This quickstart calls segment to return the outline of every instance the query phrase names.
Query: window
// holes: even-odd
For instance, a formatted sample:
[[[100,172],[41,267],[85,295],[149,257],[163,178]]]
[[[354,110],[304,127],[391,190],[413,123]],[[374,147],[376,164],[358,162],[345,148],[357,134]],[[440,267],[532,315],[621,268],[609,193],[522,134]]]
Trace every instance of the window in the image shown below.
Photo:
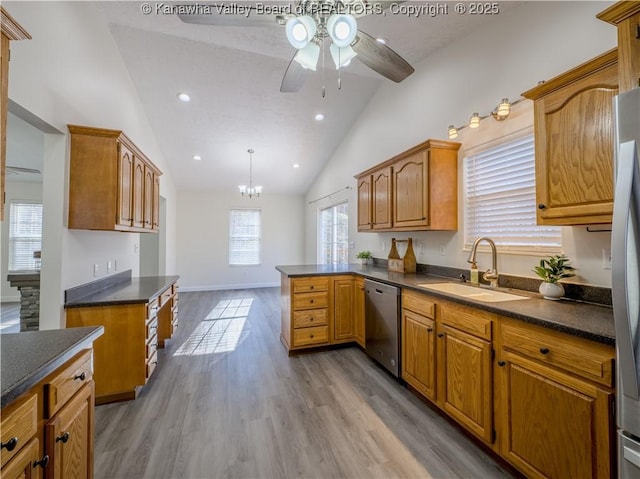
[[[322,264],[344,264],[348,263],[348,203],[346,202],[326,208],[320,210],[320,241],[319,262]]]
[[[36,262],[33,256],[34,252],[41,250],[42,227],[42,204],[35,203],[15,202],[10,203],[9,248],[9,261],[8,270],[13,271],[36,270]]]
[[[229,264],[242,266],[251,265],[261,265],[261,210],[257,209],[232,209],[230,212],[230,228],[229,233],[230,237],[229,250]]]
[[[487,236],[494,240],[502,251],[515,251],[522,252],[559,251],[561,246],[561,234],[559,226],[536,226],[534,139],[532,135],[512,139],[466,157],[464,162],[466,207],[465,214],[465,247],[469,248],[476,237]]]

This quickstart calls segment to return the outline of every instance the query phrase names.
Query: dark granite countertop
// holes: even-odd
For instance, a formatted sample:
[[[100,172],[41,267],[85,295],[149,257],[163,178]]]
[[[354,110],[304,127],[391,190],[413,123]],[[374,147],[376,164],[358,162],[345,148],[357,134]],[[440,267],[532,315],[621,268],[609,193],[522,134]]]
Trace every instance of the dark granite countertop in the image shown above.
[[[497,290],[528,297],[522,300],[495,302],[490,303],[422,288],[419,284],[430,283],[456,282],[454,279],[416,273],[408,274],[390,272],[385,268],[377,266],[362,266],[358,264],[346,265],[295,265],[277,266],[276,269],[289,277],[319,275],[353,274],[390,284],[411,289],[485,310],[523,321],[610,345],[615,345],[615,331],[612,307],[569,300],[552,301],[543,299],[539,294],[521,290],[497,288]]]
[[[1,408],[5,407],[82,350],[88,348],[94,340],[103,334],[104,330],[102,326],[92,327],[71,328],[54,330],[25,332],[0,335],[0,362]]]
[[[168,287],[179,279],[179,276],[155,276],[131,278],[79,297],[67,300],[64,305],[65,308],[72,308],[126,304],[145,303],[151,300],[157,296]]]

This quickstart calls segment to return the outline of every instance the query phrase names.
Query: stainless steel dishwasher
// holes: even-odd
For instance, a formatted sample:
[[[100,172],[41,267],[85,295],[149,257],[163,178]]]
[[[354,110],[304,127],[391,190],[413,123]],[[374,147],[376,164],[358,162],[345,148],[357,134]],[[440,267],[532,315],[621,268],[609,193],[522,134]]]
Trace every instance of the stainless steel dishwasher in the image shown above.
[[[365,311],[366,325],[366,353],[398,378],[400,369],[400,318],[399,312],[400,288],[382,283],[366,279],[364,283],[366,296],[366,307]]]

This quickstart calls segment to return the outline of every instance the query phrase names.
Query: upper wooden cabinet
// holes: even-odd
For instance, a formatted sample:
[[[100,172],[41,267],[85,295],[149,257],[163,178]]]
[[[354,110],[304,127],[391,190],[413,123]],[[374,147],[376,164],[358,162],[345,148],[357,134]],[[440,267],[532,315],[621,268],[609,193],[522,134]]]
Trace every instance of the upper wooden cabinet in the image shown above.
[[[7,108],[8,98],[8,77],[10,53],[10,41],[15,40],[31,39],[29,33],[25,30],[0,6],[0,24],[1,28],[0,35],[0,221],[3,219],[5,198],[5,179],[6,145]]]
[[[68,125],[71,136],[71,154],[69,200],[69,229],[111,230],[137,232],[157,232],[159,225],[158,217],[159,207],[159,178],[162,173],[155,166],[121,131]]]
[[[620,92],[625,92],[640,87],[640,39],[638,34],[638,30],[640,23],[640,1],[628,1],[624,0],[616,3],[596,16],[600,19],[616,26],[618,30],[618,47],[619,81]]]
[[[461,144],[437,140],[428,140],[358,175],[358,231],[381,231],[457,230],[457,152]]]
[[[618,92],[618,53],[614,49],[524,93],[524,97],[534,100],[536,173],[537,224],[564,225],[610,223],[612,219],[613,197],[613,167],[614,133],[612,99]]]

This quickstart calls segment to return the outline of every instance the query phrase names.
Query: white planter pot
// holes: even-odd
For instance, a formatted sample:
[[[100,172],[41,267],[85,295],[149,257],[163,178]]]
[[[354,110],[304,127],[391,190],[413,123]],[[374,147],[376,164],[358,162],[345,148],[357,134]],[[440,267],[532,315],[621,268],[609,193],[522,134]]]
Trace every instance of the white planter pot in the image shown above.
[[[564,294],[564,289],[561,283],[554,283],[542,282],[539,287],[539,291],[545,299],[554,300],[559,300]]]

